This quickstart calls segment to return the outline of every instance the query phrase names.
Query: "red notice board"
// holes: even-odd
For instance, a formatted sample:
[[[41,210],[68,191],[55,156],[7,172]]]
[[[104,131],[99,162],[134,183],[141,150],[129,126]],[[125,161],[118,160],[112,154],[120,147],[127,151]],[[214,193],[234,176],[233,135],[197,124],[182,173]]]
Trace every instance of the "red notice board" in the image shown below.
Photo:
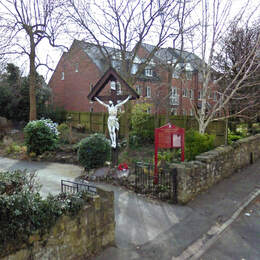
[[[166,148],[164,149],[173,148],[181,148],[181,161],[184,161],[184,139],[185,129],[183,128],[178,127],[169,123],[159,128],[155,128],[155,182],[157,182],[157,176],[158,170],[157,172],[158,154],[158,149],[161,148]]]

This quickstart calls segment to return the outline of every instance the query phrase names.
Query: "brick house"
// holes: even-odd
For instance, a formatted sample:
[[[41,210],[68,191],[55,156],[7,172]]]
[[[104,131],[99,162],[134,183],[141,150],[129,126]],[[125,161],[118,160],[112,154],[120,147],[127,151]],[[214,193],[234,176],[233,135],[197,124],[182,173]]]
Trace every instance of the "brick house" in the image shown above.
[[[130,70],[135,82],[132,86],[140,96],[140,99],[134,102],[140,103],[144,102],[152,104],[152,108],[148,112],[164,113],[168,108],[173,114],[184,115],[193,115],[191,102],[199,107],[200,103],[201,86],[199,68],[202,61],[194,54],[187,52],[181,52],[171,48],[162,48],[157,51],[152,58],[146,65],[142,73],[136,77],[135,75],[138,69],[144,62],[155,46],[147,44],[142,44],[138,51],[137,55]],[[106,55],[110,57],[112,66],[120,72],[120,66],[121,60],[119,51],[113,48],[107,47],[100,48],[93,44],[81,41],[74,40],[68,52],[63,53],[51,78],[49,84],[52,90],[52,101],[54,105],[63,107],[68,111],[93,112],[106,112],[105,108],[96,102],[92,102],[87,99],[88,94],[99,79],[109,67],[101,52],[105,52]],[[212,89],[208,96],[208,105],[211,106],[217,98],[216,87],[212,84]],[[111,86],[107,86],[104,92],[109,92]],[[118,92],[125,92],[118,85]],[[131,55],[131,52],[125,55]]]

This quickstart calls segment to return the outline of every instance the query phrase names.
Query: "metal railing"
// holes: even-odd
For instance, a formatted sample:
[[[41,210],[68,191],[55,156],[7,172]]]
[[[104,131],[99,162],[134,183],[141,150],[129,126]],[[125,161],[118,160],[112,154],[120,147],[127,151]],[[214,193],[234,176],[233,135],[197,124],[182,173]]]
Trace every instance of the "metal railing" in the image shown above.
[[[162,168],[158,167],[158,174],[156,180],[154,174],[154,165],[138,162],[135,166],[135,191],[138,193],[145,194],[149,195],[150,194],[154,197],[174,203],[177,203],[177,169]]]
[[[80,191],[86,191],[90,193],[91,194],[97,194],[97,190],[95,186],[84,183],[74,182],[65,180],[61,180],[61,192],[68,193],[76,193]]]

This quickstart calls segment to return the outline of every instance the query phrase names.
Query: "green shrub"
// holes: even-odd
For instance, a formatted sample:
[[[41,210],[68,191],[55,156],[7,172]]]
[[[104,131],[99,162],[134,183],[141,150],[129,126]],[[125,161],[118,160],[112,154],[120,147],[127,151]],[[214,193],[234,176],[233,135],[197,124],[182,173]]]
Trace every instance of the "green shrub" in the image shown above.
[[[25,126],[24,130],[25,138],[25,142],[27,146],[27,149],[28,153],[34,152],[37,155],[41,154],[46,151],[50,151],[55,149],[57,145],[58,137],[59,133],[57,129],[57,124],[52,122],[50,119],[43,119],[39,120],[31,121]]]
[[[204,152],[214,149],[214,145],[215,137],[214,135],[202,134],[201,134],[197,131],[191,129],[187,131],[186,130],[185,139],[185,159],[189,161],[190,160],[194,160],[196,156]]]
[[[93,134],[81,140],[78,146],[78,159],[81,165],[87,169],[87,170],[95,168],[102,167],[106,161],[110,160],[110,150],[111,152],[110,141],[102,134]]]
[[[151,114],[147,113],[147,110],[151,108],[151,104],[145,103],[141,104],[136,104],[132,111],[131,118],[131,125],[132,129],[131,133],[130,144],[137,145],[143,144],[146,143],[152,143],[154,139],[154,122],[153,117]]]
[[[244,137],[238,134],[236,134],[228,129],[228,144],[230,144],[234,142],[243,138],[244,138]]]
[[[158,152],[158,162],[165,163],[179,162],[181,158],[181,149],[172,149],[168,150],[162,150]]]
[[[59,132],[59,140],[64,143],[69,143],[70,141],[70,131],[69,126],[65,123],[61,123],[57,128]]]
[[[21,247],[22,244],[28,243],[29,236],[37,232],[37,234],[42,235],[52,227],[60,216],[64,214],[69,215],[75,215],[82,207],[88,201],[89,195],[84,191],[74,194],[66,194],[62,193],[57,196],[50,196],[46,199],[42,199],[38,192],[37,185],[34,179],[36,175],[32,175],[25,172],[18,171],[14,172],[0,172],[0,225],[1,229],[0,236],[0,258],[12,252]]]

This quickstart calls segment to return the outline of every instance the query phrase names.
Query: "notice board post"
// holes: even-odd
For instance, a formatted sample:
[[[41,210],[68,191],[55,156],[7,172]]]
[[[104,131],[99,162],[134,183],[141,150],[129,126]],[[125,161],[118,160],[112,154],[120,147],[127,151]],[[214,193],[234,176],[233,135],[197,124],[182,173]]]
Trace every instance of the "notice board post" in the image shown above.
[[[185,129],[183,128],[178,127],[169,123],[159,128],[155,128],[155,157],[154,178],[154,183],[157,184],[158,182],[158,170],[157,166],[158,162],[158,149],[161,148],[167,149],[172,148],[181,148],[181,161],[184,161],[184,139]]]

